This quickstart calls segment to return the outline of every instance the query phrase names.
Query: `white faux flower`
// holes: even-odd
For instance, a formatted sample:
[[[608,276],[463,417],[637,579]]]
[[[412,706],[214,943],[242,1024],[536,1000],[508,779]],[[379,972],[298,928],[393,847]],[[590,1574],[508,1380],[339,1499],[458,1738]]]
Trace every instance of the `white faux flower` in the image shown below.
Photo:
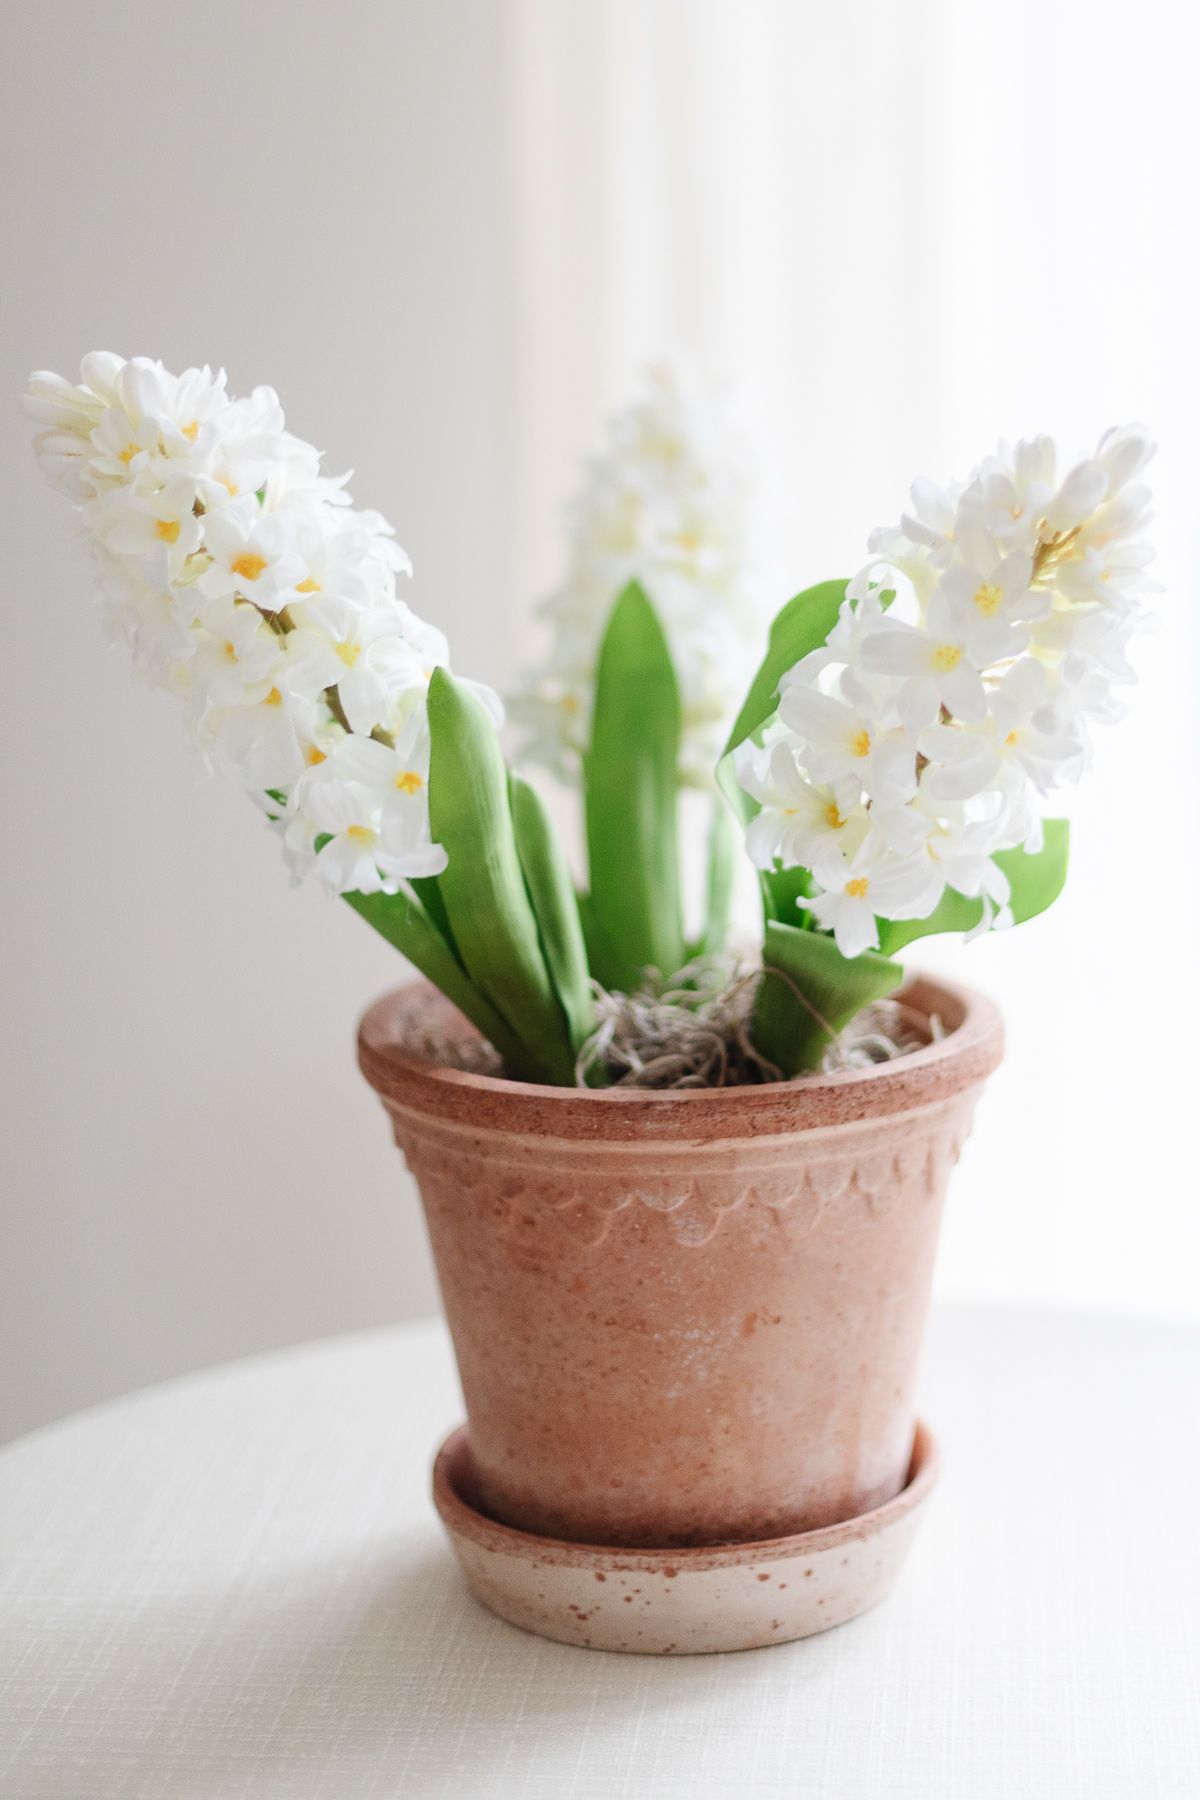
[[[172,581],[179,581],[188,558],[200,548],[204,540],[204,529],[195,512],[195,483],[186,475],[170,477],[156,488],[133,475],[127,486],[108,491],[87,505],[86,518],[97,539],[120,557],[150,559],[165,570]]]
[[[184,696],[191,731],[200,748],[278,822],[293,872],[312,870],[337,891],[376,891],[443,868],[445,859],[429,832],[427,686],[434,666],[449,664],[445,637],[396,599],[396,577],[410,568],[385,518],[352,509],[344,480],[321,475],[319,452],[287,431],[277,394],[262,386],[240,400],[228,396],[224,375],[203,367],[176,376],[154,361],[99,355],[85,359],[78,385],[44,372],[32,377],[25,407],[43,429],[34,443],[47,475],[76,499],[111,633],[127,645],[144,675]],[[497,719],[500,706],[489,690],[476,689]]]
[[[94,353],[84,359],[78,385],[48,370],[32,373],[22,404],[27,415],[44,428],[34,439],[34,449],[49,480],[75,500],[87,500],[96,490],[91,468],[91,433],[99,426],[113,400],[116,380],[124,361],[108,353]]]
[[[905,919],[925,917],[934,910],[946,884],[934,862],[922,852],[900,858],[884,850],[874,857],[863,858],[845,870],[841,884],[809,896],[803,901],[822,927],[833,932],[839,950],[848,959],[879,946],[878,918]]]
[[[281,612],[293,596],[297,583],[304,579],[304,562],[298,550],[296,520],[290,514],[265,512],[253,495],[213,517],[205,517],[204,544],[211,561],[197,582],[201,592],[211,598],[243,597],[265,612]]]
[[[438,874],[446,865],[445,852],[430,839],[427,796],[429,761],[428,731],[423,714],[415,715],[408,730],[395,746],[384,746],[371,739],[347,735],[321,763],[302,776],[293,793],[284,841],[295,874],[304,875],[310,868],[336,892],[394,891],[403,880]]]
[[[805,750],[800,760],[817,782],[831,785],[848,807],[860,798],[887,803],[907,800],[916,788],[915,761],[908,738],[882,712],[859,700],[852,704],[836,696],[785,678],[781,693],[779,719]]]
[[[986,716],[987,700],[981,672],[989,665],[1011,659],[1023,648],[1028,636],[997,617],[986,616],[968,599],[947,590],[944,581],[932,594],[924,628],[889,618],[863,642],[858,667],[864,674],[900,677],[904,685],[895,698],[899,714],[910,731],[931,722],[942,709],[964,721],[975,722]]]
[[[159,453],[164,457],[191,457],[202,434],[212,432],[229,403],[224,370],[215,373],[208,367],[187,369],[180,376],[168,372],[161,363],[147,358],[134,358],[122,366],[113,381],[115,407],[125,415],[135,434],[142,425],[152,426],[157,436]]]
[[[512,714],[524,733],[523,753],[573,780],[590,738],[590,715],[599,643],[613,606],[630,581],[640,582],[664,627],[679,683],[683,718],[682,773],[689,782],[706,786],[740,694],[762,654],[769,586],[762,501],[750,457],[721,406],[679,367],[649,368],[639,400],[609,420],[606,449],[589,464],[586,485],[569,511],[569,559],[562,583],[539,610],[550,632],[550,654],[514,699]]]
[[[874,920],[926,917],[947,887],[983,903],[982,929],[1007,919],[1008,883],[994,859],[998,850],[1041,846],[1040,798],[1079,775],[1089,757],[1088,721],[1121,715],[1116,690],[1134,679],[1126,649],[1152,585],[1146,573],[1152,554],[1141,535],[1149,514],[1149,493],[1136,481],[1152,452],[1145,432],[1132,427],[1106,434],[1094,454],[1060,470],[1056,447],[1047,437],[999,449],[963,484],[944,490],[920,481],[900,525],[871,535],[872,559],[848,586],[848,599],[828,640],[784,675],[777,721],[767,730],[767,752],[745,752],[737,763],[739,779],[762,809],[747,830],[751,856],[810,869],[821,890],[805,903],[848,956],[878,943]],[[853,831],[832,844],[815,830],[817,792],[830,788],[839,817],[854,821],[865,808],[870,822],[856,842]]]
[[[408,611],[396,602],[370,611],[337,614],[339,629],[335,632],[315,622],[302,623],[288,636],[286,683],[296,691],[311,697],[336,686],[343,712],[352,731],[367,735],[377,727],[390,728],[404,709],[404,697],[413,690],[425,690],[432,667],[406,633]],[[446,662],[444,642],[436,662]]]
[[[803,774],[792,744],[782,739],[763,752],[748,742],[740,747],[735,764],[739,783],[758,801],[762,809],[751,822],[746,833],[746,849],[754,866],[769,870],[778,863],[785,867],[803,866],[817,874],[852,860],[869,828],[870,816],[865,805],[858,805],[843,817],[833,787],[816,785]]]
[[[101,601],[106,634],[113,641],[123,643],[133,655],[138,672],[152,684],[181,693],[189,684],[185,671],[200,638],[191,624],[191,608],[181,605],[178,594],[163,580],[152,579],[157,571],[107,552],[101,544],[88,544],[95,570],[97,594]]]
[[[275,684],[282,671],[284,649],[281,638],[252,604],[225,598],[210,601],[200,613],[196,647],[192,660],[193,692],[205,707],[225,708],[238,703],[257,704]]]
[[[290,789],[310,764],[303,739],[299,715],[313,721],[318,707],[297,702],[273,683],[257,704],[233,704],[224,708],[210,703],[204,718],[201,740],[219,766],[255,796],[266,796]]]

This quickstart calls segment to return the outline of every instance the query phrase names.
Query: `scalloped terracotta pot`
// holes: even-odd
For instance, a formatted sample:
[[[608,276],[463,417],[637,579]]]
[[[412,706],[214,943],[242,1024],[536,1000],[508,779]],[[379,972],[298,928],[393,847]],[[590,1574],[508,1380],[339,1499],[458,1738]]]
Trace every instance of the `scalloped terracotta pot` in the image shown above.
[[[854,1518],[896,1497],[906,1480],[914,1437],[913,1393],[947,1178],[968,1133],[978,1093],[1003,1052],[1000,1019],[991,1003],[957,986],[919,979],[904,994],[908,1005],[940,1019],[947,1035],[929,1048],[873,1069],[742,1090],[585,1092],[509,1082],[431,1064],[405,1048],[431,1024],[465,1036],[472,1030],[432,988],[417,983],[381,999],[362,1020],[360,1064],[385,1106],[421,1193],[466,1404],[472,1500],[489,1517],[524,1531],[593,1545],[675,1547],[781,1538]]]

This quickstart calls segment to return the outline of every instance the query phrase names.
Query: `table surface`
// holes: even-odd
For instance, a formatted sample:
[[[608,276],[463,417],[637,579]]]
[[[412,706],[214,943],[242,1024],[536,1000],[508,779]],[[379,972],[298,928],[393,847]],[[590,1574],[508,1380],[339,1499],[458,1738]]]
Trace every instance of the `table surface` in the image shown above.
[[[696,1800],[727,1796],[889,1800],[1196,1800],[1200,1793],[1200,1573],[1196,1552],[1200,1463],[1200,1333],[1167,1325],[990,1309],[936,1314],[926,1359],[922,1407],[943,1440],[944,1478],[900,1585],[877,1611],[819,1639],[737,1655],[671,1660],[595,1654],[530,1638],[483,1612],[465,1592],[426,1495],[429,1457],[461,1408],[444,1328],[432,1323],[313,1344],[174,1382],[48,1428],[0,1453],[0,1793],[8,1800],[360,1800],[442,1795],[461,1800]]]

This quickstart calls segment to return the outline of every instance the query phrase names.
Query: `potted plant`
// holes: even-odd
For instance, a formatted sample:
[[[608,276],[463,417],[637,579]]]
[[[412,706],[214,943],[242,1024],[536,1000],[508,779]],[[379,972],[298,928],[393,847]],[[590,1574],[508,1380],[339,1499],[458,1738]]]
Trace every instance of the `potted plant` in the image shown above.
[[[397,597],[407,562],[380,515],[357,511],[310,446],[288,434],[273,391],[231,400],[222,375],[93,355],[76,385],[39,373],[28,396],[44,467],[74,498],[112,626],[151,677],[180,692],[196,743],[261,806],[293,872],[339,892],[426,977],[372,1006],[361,1025],[360,1058],[420,1186],[469,1417],[438,1458],[436,1500],[475,1592],[504,1617],[567,1641],[663,1652],[776,1642],[852,1617],[887,1587],[933,1478],[933,1440],[914,1424],[913,1392],[946,1180],[1002,1041],[991,1003],[946,982],[906,980],[896,954],[928,932],[978,932],[1028,919],[1053,902],[1066,876],[1067,825],[1041,819],[1040,799],[1084,767],[1091,720],[1112,717],[1146,583],[1144,433],[1120,430],[1064,473],[1047,438],[1003,449],[947,493],[920,482],[899,528],[875,534],[860,574],[804,589],[775,616],[730,728],[716,726],[751,633],[746,484],[694,392],[666,378],[621,421],[576,513],[575,559],[551,610],[556,648],[515,708],[542,756],[579,773],[588,863],[581,889],[537,789],[506,764],[495,695],[450,673],[446,640]],[[758,872],[762,949],[749,967],[726,951],[737,837]],[[680,805],[708,813],[704,916],[688,927],[681,870]]]

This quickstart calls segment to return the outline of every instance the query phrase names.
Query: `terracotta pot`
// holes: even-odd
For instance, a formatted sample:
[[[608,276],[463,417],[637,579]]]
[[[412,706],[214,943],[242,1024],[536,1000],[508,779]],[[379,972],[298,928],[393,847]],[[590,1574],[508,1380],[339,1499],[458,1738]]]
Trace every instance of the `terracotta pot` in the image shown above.
[[[418,983],[383,998],[365,1015],[360,1032],[360,1064],[392,1118],[396,1137],[419,1184],[466,1403],[472,1500],[495,1521],[544,1536],[596,1545],[674,1547],[774,1539],[852,1519],[896,1497],[905,1481],[914,1440],[913,1394],[946,1181],[969,1129],[976,1098],[1003,1051],[1000,1018],[991,1003],[957,986],[919,979],[903,995],[910,1006],[940,1019],[947,1036],[922,1051],[870,1070],[747,1089],[663,1093],[629,1090],[586,1092],[510,1082],[435,1065],[405,1048],[431,1025],[463,1037],[473,1030],[432,988]]]

